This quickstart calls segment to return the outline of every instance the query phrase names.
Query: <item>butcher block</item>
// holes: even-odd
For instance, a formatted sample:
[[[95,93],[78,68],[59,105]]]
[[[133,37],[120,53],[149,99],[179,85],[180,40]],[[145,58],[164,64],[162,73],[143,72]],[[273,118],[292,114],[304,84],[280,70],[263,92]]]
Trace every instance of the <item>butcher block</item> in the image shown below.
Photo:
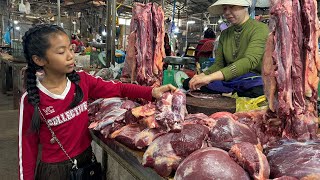
[[[228,112],[233,113],[236,111],[236,100],[233,98],[228,97],[220,95],[213,95],[208,94],[208,96],[204,96],[204,94],[200,95],[192,96],[188,95],[187,98],[186,105],[188,113],[193,114],[201,112],[207,115],[210,115],[217,112],[221,112],[224,111]]]

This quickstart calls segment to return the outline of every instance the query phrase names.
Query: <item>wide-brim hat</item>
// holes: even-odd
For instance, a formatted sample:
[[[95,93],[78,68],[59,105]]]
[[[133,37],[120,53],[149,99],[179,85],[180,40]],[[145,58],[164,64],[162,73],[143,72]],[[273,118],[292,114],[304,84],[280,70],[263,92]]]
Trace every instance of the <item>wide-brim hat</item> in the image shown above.
[[[242,6],[246,7],[251,6],[251,0],[219,0],[217,1],[208,8],[208,12],[213,15],[219,15],[223,14],[223,9],[222,5],[233,5]]]

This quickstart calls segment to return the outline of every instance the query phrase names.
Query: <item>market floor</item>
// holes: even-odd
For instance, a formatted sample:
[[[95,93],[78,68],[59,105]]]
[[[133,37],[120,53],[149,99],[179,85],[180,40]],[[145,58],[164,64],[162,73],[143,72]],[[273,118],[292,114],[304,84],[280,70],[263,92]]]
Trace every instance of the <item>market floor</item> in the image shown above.
[[[13,110],[13,99],[12,95],[7,95],[0,92],[0,157],[1,155],[0,162],[0,179],[10,180],[14,180],[18,179],[18,122],[18,110]]]

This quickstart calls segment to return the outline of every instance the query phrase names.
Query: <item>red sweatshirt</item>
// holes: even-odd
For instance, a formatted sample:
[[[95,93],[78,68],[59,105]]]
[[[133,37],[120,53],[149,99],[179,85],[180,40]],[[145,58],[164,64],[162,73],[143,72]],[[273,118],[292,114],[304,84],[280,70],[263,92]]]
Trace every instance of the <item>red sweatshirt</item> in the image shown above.
[[[87,108],[88,104],[88,98],[94,98],[92,99],[116,97],[142,98],[151,101],[152,97],[152,88],[129,84],[124,84],[120,82],[106,81],[92,76],[84,72],[77,72],[80,76],[80,83],[79,83],[84,95],[83,100],[75,107],[69,110],[68,108],[73,98],[75,91],[75,85],[68,80],[67,85],[64,91],[61,95],[57,95],[50,92],[38,81],[37,86],[39,89],[40,102],[39,107],[52,129],[71,158],[77,156],[90,146],[92,140],[88,128],[88,121],[89,121]],[[28,102],[27,93],[24,93],[21,98],[19,124],[19,179],[33,180],[34,178],[36,163],[38,152],[38,145],[41,144],[42,148],[41,160],[47,163],[51,163],[64,161],[68,159],[57,143],[51,144],[50,140],[52,136],[45,122],[41,122],[39,134],[30,131],[32,115],[34,111],[33,106]]]

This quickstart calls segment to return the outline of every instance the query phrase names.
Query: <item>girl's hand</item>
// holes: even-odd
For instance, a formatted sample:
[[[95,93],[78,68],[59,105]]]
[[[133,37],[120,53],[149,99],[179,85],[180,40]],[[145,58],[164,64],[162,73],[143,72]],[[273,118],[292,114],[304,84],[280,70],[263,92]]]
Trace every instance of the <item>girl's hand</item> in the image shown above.
[[[170,84],[166,84],[168,85],[164,85],[159,87],[153,88],[152,93],[152,97],[157,98],[155,99],[160,99],[162,96],[162,94],[168,91],[169,91],[173,92],[177,90],[177,88]]]

